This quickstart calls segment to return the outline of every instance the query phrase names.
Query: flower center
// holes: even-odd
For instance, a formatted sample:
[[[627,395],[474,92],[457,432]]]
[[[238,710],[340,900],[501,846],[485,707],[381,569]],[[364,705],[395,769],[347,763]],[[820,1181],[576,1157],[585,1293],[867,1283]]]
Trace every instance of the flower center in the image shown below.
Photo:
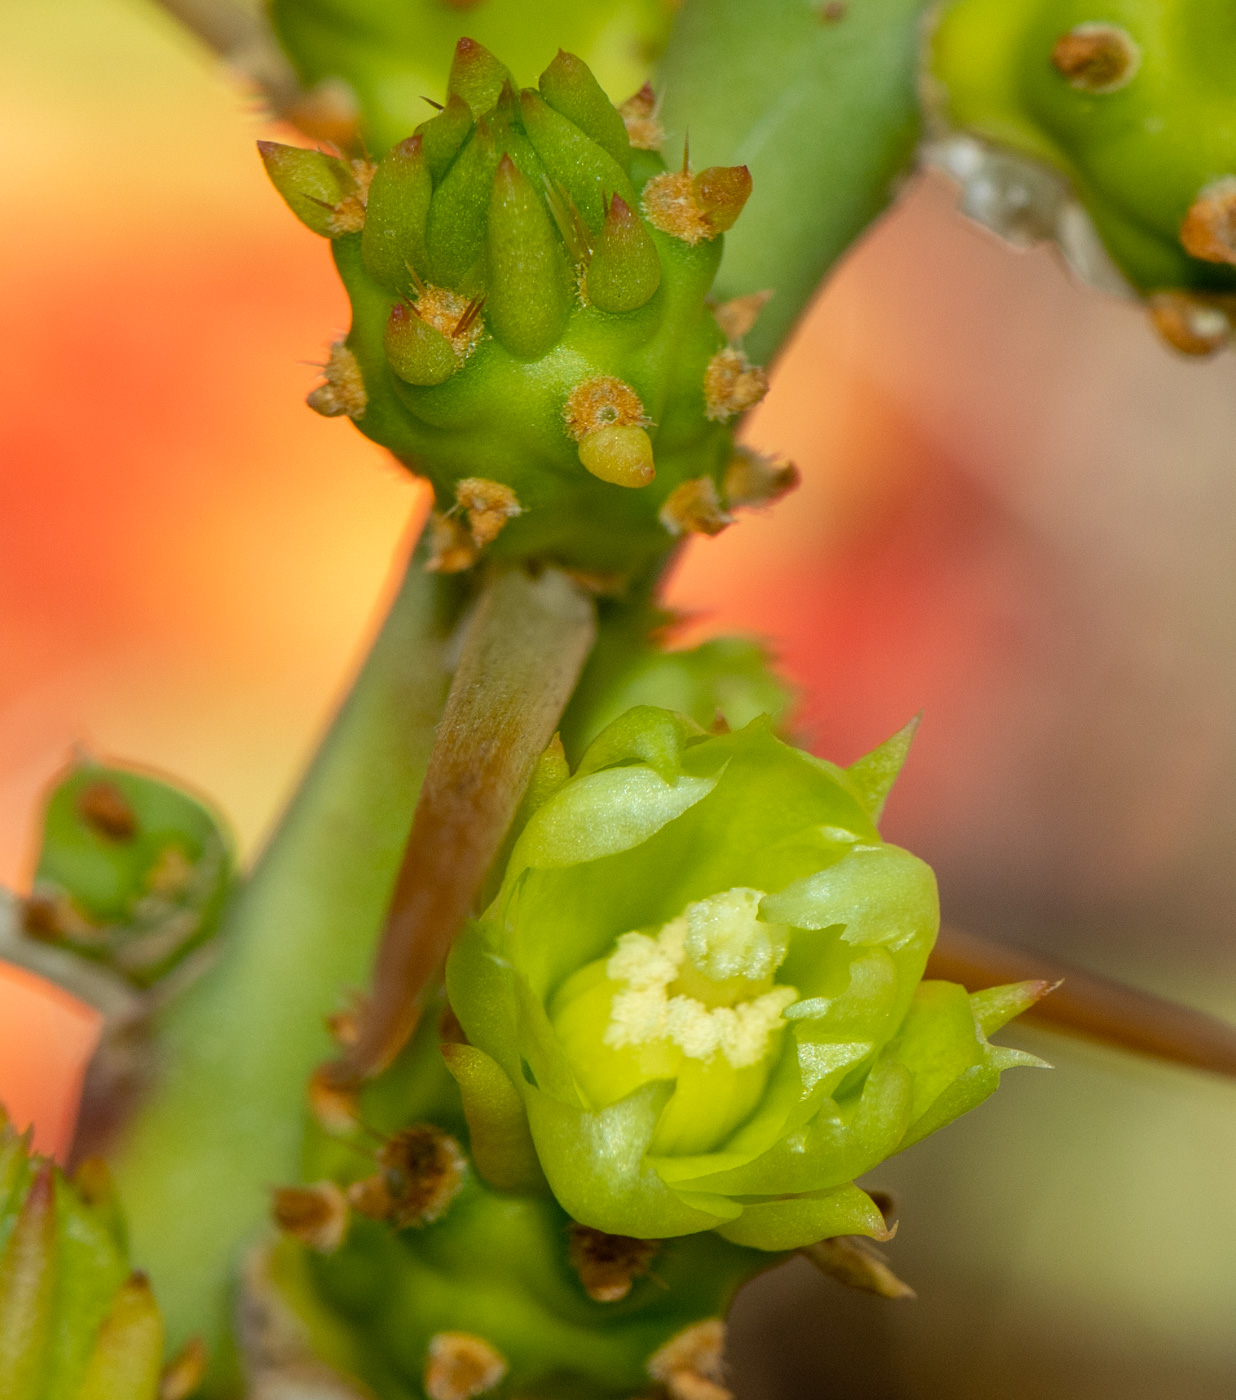
[[[754,1064],[766,1056],[770,1034],[782,1024],[782,1011],[799,996],[794,988],[774,985],[774,973],[788,951],[788,927],[761,922],[757,911],[763,892],[739,887],[689,905],[682,915],[662,926],[655,936],[638,933],[623,934],[605,969],[610,980],[626,986],[614,995],[603,1043],[613,1048],[642,1045],[668,1038],[689,1058],[708,1061],[721,1052],[735,1069]]]

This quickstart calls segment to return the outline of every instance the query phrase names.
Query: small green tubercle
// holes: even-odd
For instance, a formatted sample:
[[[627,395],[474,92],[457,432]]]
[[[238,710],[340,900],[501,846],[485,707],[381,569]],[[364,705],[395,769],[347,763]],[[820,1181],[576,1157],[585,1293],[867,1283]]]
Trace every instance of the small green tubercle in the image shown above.
[[[1225,0],[953,0],[940,14],[931,43],[931,72],[950,124],[1045,163],[1068,178],[1120,270],[1141,293],[1184,291],[1200,297],[1236,293],[1236,98],[1230,77],[1236,58],[1236,21]]]
[[[715,533],[730,522],[729,508],[775,498],[790,482],[773,472],[752,496],[750,470],[731,478],[736,420],[762,397],[767,383],[708,301],[724,239],[752,192],[746,167],[666,171],[650,90],[616,109],[581,58],[559,50],[534,87],[519,88],[509,69],[479,43],[463,38],[456,48],[444,107],[373,163],[262,142],[269,176],[295,214],[329,240],[352,305],[351,332],[335,346],[310,405],[330,416],[345,416],[434,486],[438,515],[434,568],[455,572],[479,556],[547,561],[608,579],[631,577],[687,532]]]
[[[129,1271],[123,1234],[107,1174],[97,1161],[84,1166],[76,1181],[69,1181],[51,1161],[31,1153],[28,1137],[20,1136],[0,1114],[0,1394],[7,1400],[157,1400],[163,1357],[163,1323],[145,1276]]]
[[[137,985],[147,985],[162,976],[215,932],[234,878],[233,842],[218,818],[197,797],[140,769],[107,765],[87,759],[76,762],[50,793],[45,811],[42,842],[31,895],[25,910],[25,932],[102,962]]]

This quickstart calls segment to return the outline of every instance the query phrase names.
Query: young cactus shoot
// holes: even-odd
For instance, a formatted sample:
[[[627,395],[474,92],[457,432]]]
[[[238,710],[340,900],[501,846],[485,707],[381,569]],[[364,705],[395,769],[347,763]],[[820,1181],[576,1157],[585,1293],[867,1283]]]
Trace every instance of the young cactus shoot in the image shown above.
[[[439,522],[434,567],[449,571],[470,567],[482,550],[506,559],[538,559],[605,574],[631,575],[685,531],[715,532],[727,522],[726,473],[736,455],[731,427],[764,394],[766,383],[707,300],[722,254],[723,236],[740,215],[752,188],[744,167],[665,168],[650,92],[615,109],[581,59],[560,51],[533,88],[520,88],[502,62],[466,38],[457,46],[444,106],[375,163],[262,142],[267,171],[289,206],[308,227],[329,239],[352,305],[352,330],[331,352],[325,383],[309,400],[320,412],[344,416],[434,485]],[[499,510],[475,508],[478,492]]]

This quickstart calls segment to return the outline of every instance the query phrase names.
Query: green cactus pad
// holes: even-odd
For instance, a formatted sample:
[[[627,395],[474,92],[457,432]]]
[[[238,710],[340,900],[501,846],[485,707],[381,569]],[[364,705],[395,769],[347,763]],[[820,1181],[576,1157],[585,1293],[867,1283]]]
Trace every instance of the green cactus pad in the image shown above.
[[[196,798],[145,772],[85,760],[77,763],[48,796],[41,849],[25,920],[27,934],[56,942],[105,963],[140,985],[154,981],[215,931],[232,882],[234,867],[232,843],[217,818]]]
[[[599,1230],[651,1240],[714,1230],[736,1244],[772,1251],[801,1247],[831,1234],[883,1234],[881,1213],[852,1180],[988,1096],[1004,1068],[1037,1060],[986,1042],[1001,1018],[951,983],[919,983],[939,925],[934,878],[922,861],[881,840],[874,821],[908,743],[900,734],[850,773],[786,746],[761,718],[733,734],[707,735],[683,715],[645,705],[620,716],[591,743],[573,774],[540,803],[515,843],[501,891],[484,917],[465,932],[447,964],[450,1002],[471,1043],[522,1098],[535,1151],[554,1195],[575,1220]],[[1043,992],[1038,984],[1004,992],[1005,1020]],[[463,1087],[470,1120],[485,1112]]]
[[[1097,4],[1082,0],[953,0],[940,17],[931,46],[932,71],[943,90],[945,116],[954,125],[1048,164],[1071,180],[1115,262],[1134,286],[1147,293],[1172,288],[1224,294],[1236,290],[1236,221],[1229,223],[1236,205],[1220,196],[1211,221],[1219,225],[1212,240],[1205,239],[1206,200],[1223,195],[1223,182],[1236,176],[1236,99],[1231,80],[1236,43],[1230,8],[1221,0],[1126,0]]]
[[[18,1135],[0,1113],[0,1394],[8,1400],[155,1400],[159,1387],[164,1332],[159,1312],[144,1276],[130,1272],[104,1174],[98,1164],[91,1164],[88,1183],[80,1190],[49,1161],[30,1154],[27,1138]]]
[[[309,400],[324,413],[349,415],[364,432],[433,484],[440,520],[436,568],[466,568],[483,548],[496,557],[545,559],[593,573],[629,575],[688,530],[723,527],[726,470],[734,459],[733,422],[765,391],[765,379],[726,338],[706,299],[722,255],[723,232],[736,220],[751,190],[745,167],[669,173],[649,145],[654,124],[640,106],[629,114],[637,142],[582,60],[561,51],[541,76],[539,89],[517,91],[507,69],[477,43],[463,39],[457,48],[445,107],[391,149],[378,166],[263,144],[263,158],[280,193],[306,225],[329,239],[352,304],[352,330],[333,350],[324,385]],[[479,527],[469,504],[478,486],[506,502],[494,529]]]

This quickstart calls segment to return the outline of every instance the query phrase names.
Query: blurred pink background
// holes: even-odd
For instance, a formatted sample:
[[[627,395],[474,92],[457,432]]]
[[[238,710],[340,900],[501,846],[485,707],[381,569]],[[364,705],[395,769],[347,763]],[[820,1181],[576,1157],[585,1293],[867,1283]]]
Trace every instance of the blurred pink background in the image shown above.
[[[1018,255],[953,215],[947,187],[924,180],[853,254],[812,309],[749,430],[750,441],[798,460],[804,488],[775,509],[691,550],[670,589],[698,635],[736,627],[766,635],[804,691],[803,728],[821,753],[849,762],[922,708],[924,727],[889,810],[887,832],[935,863],[952,919],[1058,952],[1228,1015],[1236,1014],[1236,647],[1236,359],[1186,363],[1159,346],[1138,311],[1075,286],[1047,250]],[[0,0],[0,161],[15,210],[0,227],[0,882],[25,886],[39,793],[75,743],[165,768],[214,796],[252,852],[294,779],[360,652],[424,497],[346,422],[323,422],[301,402],[347,308],[322,244],[297,225],[267,187],[252,148],[257,120],[190,42],[136,0]],[[891,1253],[921,1301],[894,1309],[793,1272],[753,1290],[736,1317],[741,1396],[955,1397],[1219,1400],[1236,1392],[1235,1088],[1022,1031],[1059,1069],[1011,1076],[993,1104],[880,1173],[902,1195],[904,1224]]]

